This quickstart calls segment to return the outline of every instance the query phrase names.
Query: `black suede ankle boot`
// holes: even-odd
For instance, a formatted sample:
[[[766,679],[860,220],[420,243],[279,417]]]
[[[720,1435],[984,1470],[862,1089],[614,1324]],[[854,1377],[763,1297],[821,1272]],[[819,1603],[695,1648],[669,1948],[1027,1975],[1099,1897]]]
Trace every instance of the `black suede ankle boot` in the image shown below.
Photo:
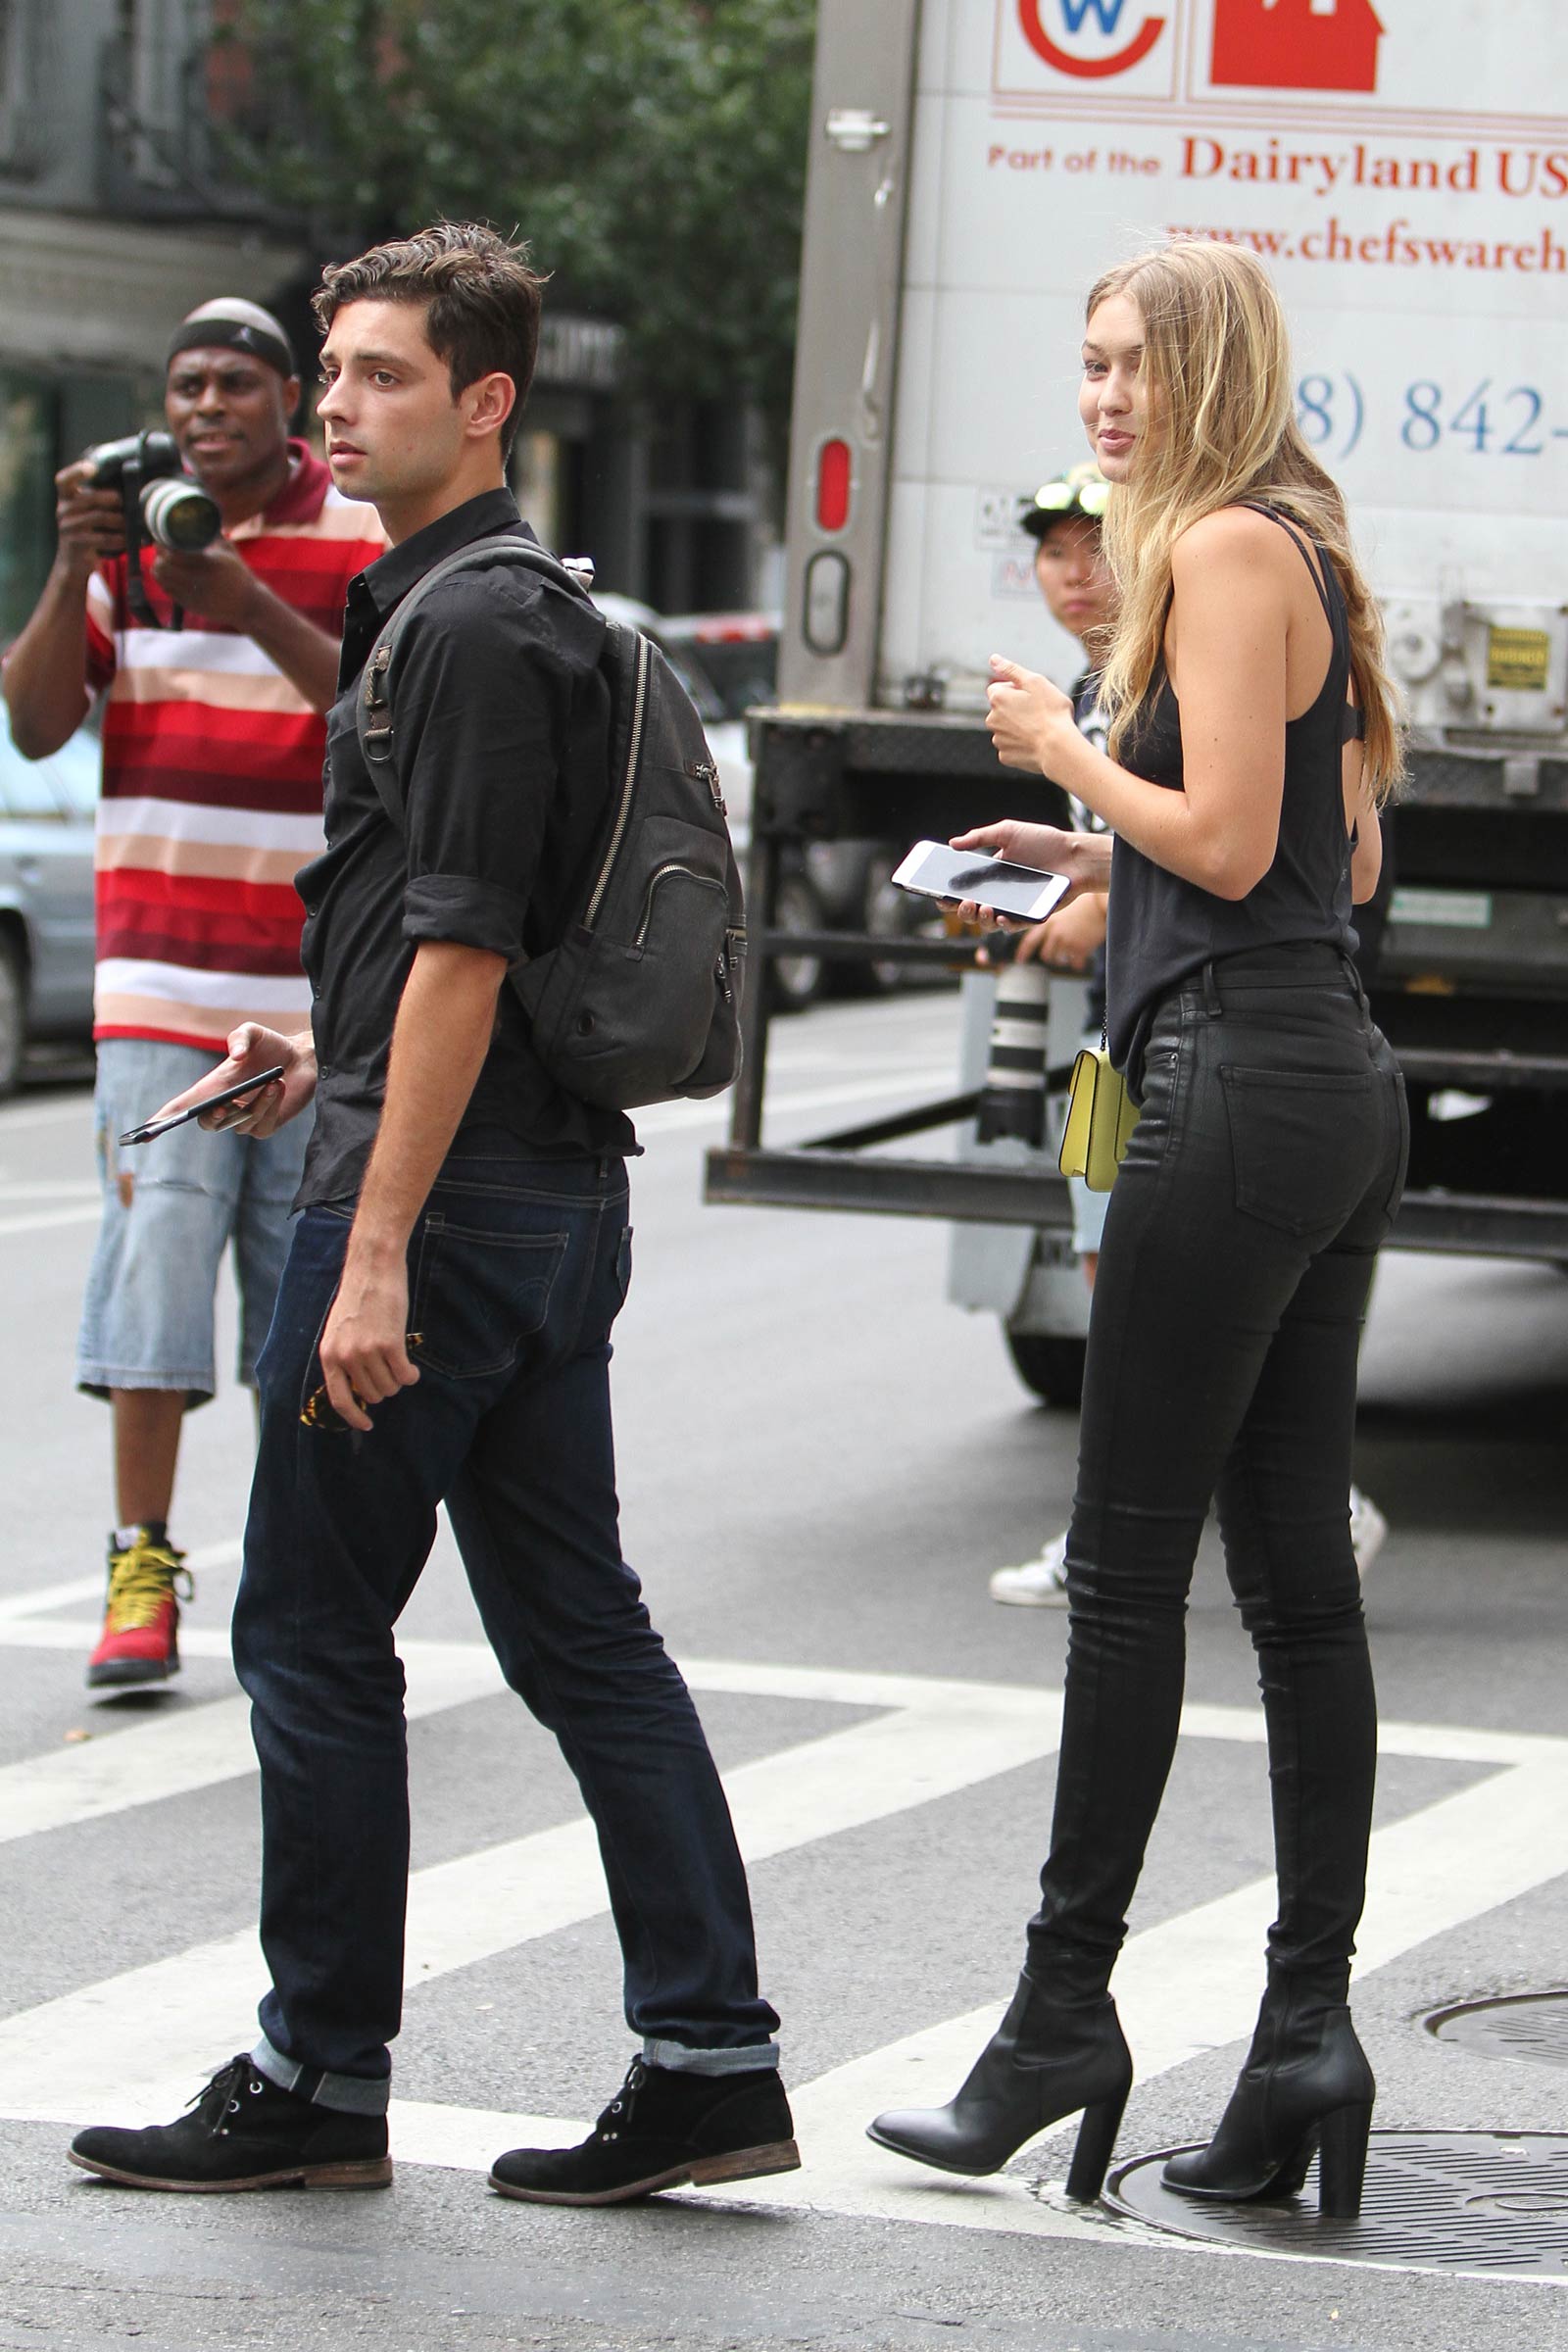
[[[505,2196],[531,2202],[591,2206],[629,2202],[670,2187],[714,2185],[800,2169],[800,2161],[788,2100],[776,2067],[769,2065],[711,2076],[652,2065],[635,2059],[618,2094],[600,2115],[595,2131],[585,2141],[566,2149],[514,2148],[496,2159],[489,2184]]]
[[[891,2150],[945,2171],[974,2176],[996,2172],[1027,2141],[1078,2109],[1085,2111],[1066,2186],[1072,2197],[1088,2203],[1099,2195],[1132,2082],[1132,2062],[1108,1992],[1059,1994],[1024,1973],[1003,2023],[953,2100],[942,2108],[883,2113],[868,2128],[868,2137]]]
[[[1163,2168],[1164,2184],[1187,2195],[1218,2200],[1284,2199],[1299,2193],[1314,2150],[1320,2153],[1319,2211],[1326,2217],[1353,2219],[1359,2212],[1376,2081],[1354,2033],[1347,2000],[1348,1969],[1288,1973],[1271,1971],[1250,2050],[1217,2132],[1206,2147],[1172,2156]]]
[[[141,2129],[95,2127],[79,2132],[69,2149],[70,2161],[103,2179],[122,2184],[169,2191],[234,2192],[282,2186],[364,2188],[389,2185],[393,2177],[386,2113],[364,2114],[321,2107],[275,2084],[243,2052],[219,2071],[174,2124]]]

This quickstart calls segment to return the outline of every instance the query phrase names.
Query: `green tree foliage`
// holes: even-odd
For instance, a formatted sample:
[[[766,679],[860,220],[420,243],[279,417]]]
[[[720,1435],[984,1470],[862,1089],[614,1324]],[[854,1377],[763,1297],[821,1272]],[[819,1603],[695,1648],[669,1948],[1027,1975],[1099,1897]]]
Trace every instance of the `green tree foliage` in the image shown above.
[[[556,300],[624,325],[637,388],[656,397],[749,396],[777,423],[789,403],[815,0],[239,0],[229,25],[249,58],[249,88],[234,133],[241,163],[273,198],[310,219],[320,246],[338,251],[443,217],[482,219],[529,238],[536,265],[554,272]]]

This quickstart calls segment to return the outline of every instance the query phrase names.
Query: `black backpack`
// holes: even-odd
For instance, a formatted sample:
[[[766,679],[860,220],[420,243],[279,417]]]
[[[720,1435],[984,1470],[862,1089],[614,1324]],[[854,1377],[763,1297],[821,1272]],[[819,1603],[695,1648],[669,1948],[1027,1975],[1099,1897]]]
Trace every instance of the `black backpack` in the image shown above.
[[[611,699],[610,790],[606,822],[555,946],[514,967],[509,977],[529,1017],[535,1054],[557,1084],[598,1106],[628,1109],[677,1098],[711,1098],[733,1083],[742,1062],[739,1018],[746,945],[742,892],[716,769],[692,699],[661,650],[635,628],[608,619],[601,664]],[[510,535],[485,538],[436,564],[406,596],[370,650],[357,699],[357,730],[369,774],[393,822],[402,830],[404,811],[392,756],[395,650],[413,612],[436,585],[457,572],[519,564],[591,604],[583,582],[535,542]]]

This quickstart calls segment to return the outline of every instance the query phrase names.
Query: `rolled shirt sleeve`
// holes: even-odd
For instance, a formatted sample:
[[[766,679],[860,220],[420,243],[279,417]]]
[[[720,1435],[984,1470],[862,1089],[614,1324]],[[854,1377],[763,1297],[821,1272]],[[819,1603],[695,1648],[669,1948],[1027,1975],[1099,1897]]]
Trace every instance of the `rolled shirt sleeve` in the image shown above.
[[[404,897],[403,936],[412,942],[445,941],[489,951],[515,962],[521,951],[522,926],[528,903],[527,896],[464,875],[433,873],[411,878]]]

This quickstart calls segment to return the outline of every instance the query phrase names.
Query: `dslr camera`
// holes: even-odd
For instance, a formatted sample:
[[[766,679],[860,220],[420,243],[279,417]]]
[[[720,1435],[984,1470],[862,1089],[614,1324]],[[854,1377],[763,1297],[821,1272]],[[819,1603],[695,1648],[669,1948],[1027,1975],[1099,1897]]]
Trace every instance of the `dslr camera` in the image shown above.
[[[221,533],[221,515],[217,502],[199,482],[185,472],[172,435],[161,430],[147,430],[91,448],[86,454],[91,488],[120,490],[128,557],[127,590],[131,609],[143,625],[161,626],[146,594],[140,558],[146,543],[171,552],[202,552]],[[177,610],[173,626],[181,625]]]

